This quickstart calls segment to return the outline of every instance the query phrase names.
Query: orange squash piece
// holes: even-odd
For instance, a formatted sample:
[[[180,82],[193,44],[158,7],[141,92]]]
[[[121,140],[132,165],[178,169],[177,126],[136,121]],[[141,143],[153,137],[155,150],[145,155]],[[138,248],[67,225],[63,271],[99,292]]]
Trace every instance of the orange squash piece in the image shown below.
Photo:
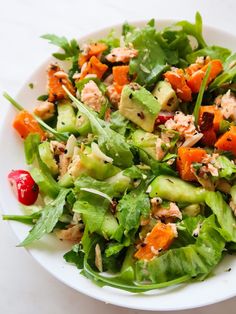
[[[113,68],[112,69],[114,82],[115,82],[119,85],[124,85],[129,84],[130,80],[129,79],[129,66],[127,65],[123,65],[121,66],[113,66]]]
[[[213,129],[217,132],[219,130],[220,122],[222,121],[223,117],[222,113],[221,112],[216,106],[212,105],[210,106],[201,106],[200,108],[199,121],[199,125],[201,125],[202,115],[203,117],[204,112],[206,112],[214,114],[213,125]]]
[[[66,75],[65,76],[64,78],[63,78],[58,77],[54,74],[60,71],[61,72],[65,72],[61,70],[59,66],[55,65],[51,65],[48,70],[48,92],[49,94],[48,101],[52,102],[58,100],[62,99],[67,98],[67,94],[66,93],[62,87],[64,85],[74,96],[75,94],[75,90],[72,84]]]
[[[211,65],[211,68],[207,83],[208,84],[214,80],[218,74],[220,74],[223,70],[223,66],[221,61],[217,59],[210,61],[209,63],[205,65],[200,69],[193,73],[187,81],[187,84],[190,88],[193,93],[198,93],[200,89],[201,84],[206,72],[209,65]]]
[[[85,68],[82,72],[79,80],[81,80],[85,78],[87,74],[95,74],[100,80],[106,71],[107,71],[108,67],[106,64],[101,63],[97,57],[96,56],[92,56],[88,62]]]
[[[98,57],[98,55],[106,50],[107,50],[108,46],[106,44],[102,43],[94,43],[89,45],[88,50],[86,53],[87,54],[80,54],[78,62],[79,62],[80,69],[82,67],[84,63],[88,61],[92,56],[94,56]]]
[[[201,140],[201,143],[206,146],[214,146],[215,143],[217,139],[216,133],[218,132],[220,124],[223,118],[223,116],[221,112],[216,106],[212,105],[213,106],[202,106],[200,107],[199,122],[200,129],[203,134],[203,136]],[[205,130],[203,130],[202,131],[201,126],[203,122],[203,118],[205,113],[209,113],[214,115],[213,122],[212,126]]]
[[[39,134],[41,139],[42,140],[46,138],[45,133],[41,128],[37,121],[36,120],[33,116],[33,115],[28,112],[24,110],[18,113],[13,122],[13,126],[15,129],[24,140],[30,133]]]
[[[198,70],[202,68],[202,67],[201,65],[197,63],[192,63],[194,64],[190,64],[189,67],[185,68],[185,73],[190,76]]]
[[[114,66],[112,69],[113,74],[114,86],[115,89],[118,94],[121,94],[122,90],[125,85],[130,83],[129,74],[129,66],[127,65],[124,65],[120,66]]]
[[[158,251],[167,250],[171,244],[174,239],[175,235],[173,230],[171,226],[167,224],[161,223],[163,222],[158,222],[154,227],[150,233],[148,234],[138,250],[135,254],[135,258],[140,259],[151,260],[155,255],[156,257],[155,251],[158,252]]]
[[[228,131],[221,136],[217,141],[215,144],[215,147],[220,150],[227,151],[231,151],[236,157],[236,126],[232,126],[229,131]]]
[[[172,87],[176,92],[179,98],[182,100],[187,102],[192,100],[192,94],[191,90],[187,84],[184,75],[184,71],[181,69],[176,69],[176,71],[168,71],[165,73],[164,74],[165,79],[170,83]]]
[[[205,149],[199,148],[195,148],[181,147],[178,149],[177,168],[177,169],[181,178],[186,181],[196,181],[196,178],[194,174],[191,170],[191,164],[197,162],[201,162],[204,157],[205,157],[206,153]]]

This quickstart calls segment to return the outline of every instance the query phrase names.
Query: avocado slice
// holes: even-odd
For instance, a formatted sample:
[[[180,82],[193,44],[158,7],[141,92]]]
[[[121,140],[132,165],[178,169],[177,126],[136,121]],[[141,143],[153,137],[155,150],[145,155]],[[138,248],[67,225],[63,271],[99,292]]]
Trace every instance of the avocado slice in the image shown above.
[[[157,99],[147,90],[136,83],[132,83],[125,86],[122,91],[121,98],[119,106],[119,111],[122,115],[136,124],[146,131],[151,132],[154,130],[155,121],[159,113],[161,106]]]
[[[152,92],[153,96],[158,100],[161,106],[161,110],[171,112],[176,110],[179,104],[177,96],[170,83],[165,81],[159,81],[156,86]]]
[[[47,166],[52,174],[53,175],[57,175],[58,173],[58,166],[54,158],[50,148],[50,143],[45,141],[40,144],[39,145],[39,153],[40,157],[42,160]]]
[[[156,159],[156,143],[158,136],[152,133],[145,132],[142,130],[137,130],[133,133],[132,138],[134,145],[142,149],[149,155],[154,159]]]

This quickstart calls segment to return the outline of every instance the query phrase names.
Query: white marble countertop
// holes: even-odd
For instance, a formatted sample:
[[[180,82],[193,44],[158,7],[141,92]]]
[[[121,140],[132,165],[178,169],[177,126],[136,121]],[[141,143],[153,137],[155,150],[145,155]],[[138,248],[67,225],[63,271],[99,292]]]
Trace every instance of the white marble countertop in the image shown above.
[[[40,40],[39,36],[45,33],[54,33],[71,37],[77,37],[110,25],[127,21],[155,18],[193,19],[196,11],[200,11],[206,24],[218,27],[230,32],[234,31],[236,24],[235,20],[236,4],[235,0],[200,0],[196,1],[192,0],[147,0],[143,1],[133,0],[121,0],[114,2],[107,0],[92,0],[88,1],[70,0],[42,0],[38,1],[28,0],[0,0],[0,45],[1,49],[0,68],[0,87],[14,95],[25,80],[37,66],[41,64],[55,48]],[[99,314],[143,313],[145,312],[124,309],[93,300],[69,288],[55,279],[39,266],[24,249],[16,248],[16,239],[8,224],[0,220],[0,313],[11,314],[42,314],[83,313],[90,314],[95,312]],[[220,314],[224,312],[231,314],[235,313],[236,298],[218,304],[190,311],[184,311],[178,312],[196,314],[205,313]],[[0,107],[0,119],[3,119],[6,108]]]

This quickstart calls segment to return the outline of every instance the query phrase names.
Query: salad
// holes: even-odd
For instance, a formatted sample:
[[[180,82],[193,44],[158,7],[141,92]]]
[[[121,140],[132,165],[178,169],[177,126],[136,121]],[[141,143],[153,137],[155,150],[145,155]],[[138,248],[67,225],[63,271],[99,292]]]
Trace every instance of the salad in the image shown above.
[[[208,45],[203,38],[201,15],[197,13],[194,25],[187,21],[181,21],[160,31],[156,30],[155,21],[151,20],[142,29],[125,23],[120,37],[113,30],[104,38],[81,45],[74,39],[69,41],[64,37],[48,34],[41,37],[62,49],[53,55],[55,59],[48,67],[47,74],[48,83],[44,95],[40,95],[32,114],[4,92],[4,95],[18,111],[12,125],[23,141],[26,162],[30,170],[11,170],[8,179],[24,211],[25,215],[4,215],[4,220],[14,220],[32,225],[30,232],[19,246],[30,246],[35,241],[52,232],[62,241],[70,241],[72,249],[63,256],[66,261],[75,265],[83,275],[101,286],[109,286],[133,292],[143,292],[186,282],[204,280],[220,262],[225,254],[236,252],[236,54],[224,47]]]

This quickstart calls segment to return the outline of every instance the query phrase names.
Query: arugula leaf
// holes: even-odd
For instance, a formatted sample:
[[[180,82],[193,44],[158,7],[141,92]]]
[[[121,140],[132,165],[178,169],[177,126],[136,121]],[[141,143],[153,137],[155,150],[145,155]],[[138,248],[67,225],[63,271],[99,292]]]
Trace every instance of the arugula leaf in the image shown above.
[[[82,274],[88,278],[94,281],[94,283],[100,286],[109,286],[136,293],[144,292],[150,290],[164,288],[172,285],[181,283],[186,281],[190,279],[190,276],[187,275],[177,279],[163,283],[157,284],[139,284],[134,281],[134,276],[133,272],[132,267],[127,267],[118,275],[110,277],[103,276],[96,271],[90,266],[89,261],[89,257],[94,250],[97,240],[95,239],[92,241],[90,241],[88,249],[84,259],[84,265],[83,269]]]
[[[72,66],[69,70],[69,77],[71,81],[73,77],[73,76],[76,71],[78,71],[78,58],[80,50],[76,39],[73,39],[69,41],[64,37],[60,37],[56,35],[52,34],[46,34],[41,36],[41,38],[48,40],[50,44],[56,45],[57,46],[64,50],[64,53],[53,53],[52,55],[56,58],[63,61],[68,60],[72,62]]]
[[[106,135],[100,136],[98,138],[98,142],[99,146],[104,153],[109,156],[113,158],[113,162],[115,165],[119,167],[124,168],[132,166],[133,162],[133,156],[129,145],[125,140],[123,136],[108,127],[105,128]]]
[[[208,56],[212,59],[219,59],[223,62],[229,57],[231,53],[229,49],[223,47],[217,46],[208,46],[206,47],[198,50],[193,52],[193,53],[187,55],[186,58],[187,60],[190,64],[195,62],[197,58],[197,57],[204,56]]]
[[[146,193],[139,188],[123,196],[123,197],[119,202],[117,208],[117,217],[119,221],[120,224],[124,230],[124,234],[127,235],[132,230],[137,230],[140,224],[140,220],[141,216],[145,218],[149,215],[150,211],[150,202],[148,197]]]
[[[177,26],[181,26],[183,31],[187,34],[192,36],[195,37],[198,43],[198,49],[206,47],[207,45],[203,37],[202,32],[202,20],[201,16],[199,12],[197,12],[195,16],[195,23],[193,24],[189,22],[184,20],[176,23],[175,25]]]
[[[30,215],[3,215],[3,220],[7,220],[16,221],[23,223],[33,225],[31,224],[35,224],[35,221],[39,219],[41,215],[41,210]]]
[[[47,233],[51,233],[58,221],[63,212],[63,209],[66,201],[66,197],[70,190],[68,189],[61,189],[56,199],[52,201],[42,209],[41,217],[38,220],[34,226],[30,231],[28,235],[23,242],[20,243],[19,246],[27,246],[33,242],[33,241],[38,240],[45,234]]]
[[[46,35],[42,35],[41,38],[48,40],[50,44],[56,45],[57,46],[64,50],[64,53],[54,53],[53,56],[58,59],[61,60],[67,60],[75,56],[78,56],[79,51],[79,47],[77,42],[74,38],[70,41],[67,40],[64,36],[62,37],[52,34],[44,34]]]
[[[124,136],[125,136],[129,123],[130,123],[128,119],[127,119],[123,116],[120,114],[119,110],[118,110],[111,113],[110,124],[110,128],[120,134]]]
[[[90,109],[71,94],[65,86],[62,86],[70,98],[77,106],[79,110],[87,116],[90,121],[91,125],[94,129],[94,131],[98,136],[98,143],[101,150],[107,155],[113,158],[113,162],[116,166],[125,168],[133,165],[133,156],[129,146],[126,142],[124,137],[110,128],[107,123],[99,119],[92,113]]]
[[[187,246],[169,250],[148,262],[142,261],[138,261],[136,264],[136,277],[139,283],[147,280],[156,283],[162,283],[177,279],[187,275],[190,277],[197,277],[197,279],[201,279],[209,274],[212,270],[220,261],[225,244],[224,240],[220,234],[217,227],[214,214],[203,222],[201,230],[195,244],[191,244]]]
[[[87,227],[89,232],[94,233],[92,232],[97,232],[101,234],[102,227],[109,204],[108,200],[104,199],[102,199],[98,196],[92,196],[90,194],[88,198],[88,196],[80,197],[80,199],[79,200],[75,202],[73,209],[74,212],[82,214],[82,218],[84,222]]]
[[[175,64],[181,67],[185,67],[187,66],[186,61],[182,60],[186,58],[186,55],[192,52],[192,48],[190,44],[190,41],[186,33],[181,30],[174,30],[172,26],[165,28],[161,33],[161,34],[164,41],[164,44],[162,40],[162,45],[164,50],[166,54],[168,63],[175,65]],[[181,65],[181,61],[182,63],[184,65]],[[166,49],[165,47],[166,44]]]
[[[176,177],[178,176],[177,172],[172,169],[166,162],[160,162],[155,160],[148,155],[144,150],[140,149],[138,151],[140,159],[143,163],[149,166],[150,166],[152,172],[154,176],[164,175],[168,175]]]
[[[37,121],[43,128],[49,132],[54,135],[54,137],[60,141],[65,141],[69,138],[68,134],[64,133],[57,132],[56,130],[51,127],[40,118],[34,114],[32,114]],[[16,109],[20,111],[25,110],[24,107],[23,107],[11,97],[8,93],[4,92],[3,95],[3,97],[7,99]]]
[[[209,65],[206,72],[201,84],[199,92],[197,98],[194,108],[193,114],[194,116],[195,125],[197,126],[198,125],[199,115],[201,105],[205,89],[206,89],[208,78],[210,74],[211,69],[211,65]]]
[[[219,75],[216,78],[211,84],[210,87],[210,91],[211,91],[222,86],[222,85],[226,83],[230,83],[235,79],[236,75],[236,53],[233,54],[227,58],[223,66],[224,68],[224,72]]]
[[[78,269],[82,269],[83,268],[84,260],[84,256],[85,254],[82,247],[81,243],[77,244],[75,244],[69,252],[65,253],[63,257],[64,257],[65,261],[69,263],[75,264]]]
[[[133,44],[134,48],[138,50],[138,56],[130,61],[130,74],[137,74],[136,80],[139,84],[148,86],[157,80],[158,76],[166,69],[166,56],[163,50],[157,40],[156,36],[156,30],[154,26],[147,24],[144,28],[140,29],[136,28],[131,32],[133,33],[128,33],[126,37],[126,42],[130,42]]]
[[[112,49],[120,46],[120,40],[117,36],[116,38],[115,30],[112,29],[108,34],[107,36],[100,40],[98,41],[104,43],[109,47],[109,51],[110,50]]]
[[[236,227],[235,229],[236,221],[232,210],[229,206],[224,200],[222,194],[219,192],[208,192],[206,196],[206,204],[210,207],[212,211],[216,216],[219,223],[222,229],[222,234],[227,241],[229,241],[236,242]]]
[[[129,33],[133,33],[131,32],[134,31],[135,27],[131,25],[127,22],[125,22],[122,26],[122,35],[125,36]]]

